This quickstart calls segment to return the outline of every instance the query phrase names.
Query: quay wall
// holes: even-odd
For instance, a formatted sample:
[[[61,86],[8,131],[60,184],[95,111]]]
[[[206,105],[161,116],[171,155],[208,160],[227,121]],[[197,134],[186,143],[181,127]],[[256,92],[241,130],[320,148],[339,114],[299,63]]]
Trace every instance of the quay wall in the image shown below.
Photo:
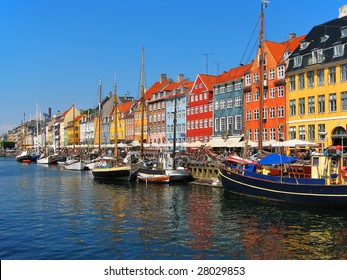
[[[189,168],[194,179],[205,179],[218,178],[218,173],[219,169],[218,167],[206,166],[200,166],[190,165]]]

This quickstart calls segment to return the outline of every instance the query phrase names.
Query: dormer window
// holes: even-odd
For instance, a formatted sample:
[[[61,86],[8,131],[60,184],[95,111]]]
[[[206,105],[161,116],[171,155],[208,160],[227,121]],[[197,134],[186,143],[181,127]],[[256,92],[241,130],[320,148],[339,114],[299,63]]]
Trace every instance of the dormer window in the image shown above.
[[[324,35],[320,37],[320,41],[321,43],[327,41],[329,37],[328,35]]]
[[[338,44],[334,46],[334,57],[341,56],[343,55],[343,46],[342,44]]]
[[[294,60],[294,67],[297,67],[301,66],[302,61],[302,57],[299,55],[297,56],[295,56],[293,60]]]
[[[345,27],[341,29],[341,38],[347,37],[347,27]]]
[[[301,41],[303,42],[300,42],[300,50],[306,49],[308,47],[309,43],[310,42],[305,41]]]

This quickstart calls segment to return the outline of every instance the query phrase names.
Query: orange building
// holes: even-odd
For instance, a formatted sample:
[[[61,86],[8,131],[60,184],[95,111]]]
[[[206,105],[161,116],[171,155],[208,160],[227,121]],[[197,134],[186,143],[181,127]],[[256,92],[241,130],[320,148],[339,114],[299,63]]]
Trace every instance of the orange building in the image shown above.
[[[289,40],[279,43],[264,40],[264,57],[265,63],[263,101],[263,106],[262,115],[260,111],[261,103],[259,99],[260,81],[260,69],[259,65],[260,49],[258,50],[257,57],[253,62],[249,72],[245,74],[244,86],[244,118],[245,122],[244,127],[247,139],[255,141],[258,141],[260,135],[259,128],[259,120],[262,119],[262,137],[263,141],[285,139],[286,123],[285,115],[286,101],[285,79],[286,63],[290,54],[295,50],[305,36],[296,37],[296,34],[290,34]]]

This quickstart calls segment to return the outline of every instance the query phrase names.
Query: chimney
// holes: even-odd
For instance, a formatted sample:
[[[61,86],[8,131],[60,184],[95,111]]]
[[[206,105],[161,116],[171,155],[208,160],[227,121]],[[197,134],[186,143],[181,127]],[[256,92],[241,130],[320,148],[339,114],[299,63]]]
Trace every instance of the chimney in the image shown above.
[[[165,74],[160,74],[160,83],[161,83],[165,80],[167,79],[167,75]]]
[[[178,74],[177,77],[177,82],[180,82],[184,80],[184,74]]]
[[[345,5],[340,7],[339,10],[339,18],[341,18],[347,16],[347,4]]]
[[[296,38],[296,33],[290,33],[289,36],[289,40],[292,40]]]
[[[48,115],[51,120],[51,107],[48,107]]]

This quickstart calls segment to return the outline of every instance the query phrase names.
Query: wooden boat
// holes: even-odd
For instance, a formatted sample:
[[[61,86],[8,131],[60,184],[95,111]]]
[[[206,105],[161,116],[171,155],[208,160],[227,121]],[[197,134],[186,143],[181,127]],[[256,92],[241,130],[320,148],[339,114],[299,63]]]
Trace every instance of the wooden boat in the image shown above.
[[[52,164],[53,162],[53,157],[50,155],[43,155],[39,158],[38,158],[36,162],[39,164]]]
[[[104,157],[99,160],[99,161],[95,163],[93,170],[92,168],[92,173],[96,181],[99,181],[107,183],[115,183],[118,181],[130,180],[131,170],[131,166],[129,165],[121,165],[119,164],[117,159],[112,157]]]
[[[291,164],[298,160],[295,158],[289,158],[285,156],[271,154],[264,159],[270,158],[269,161],[262,160],[256,165],[248,162],[242,163],[233,163],[220,166],[219,175],[223,186],[226,192],[259,198],[265,200],[270,200],[323,207],[347,208],[347,171],[347,167],[342,167],[342,157],[338,155],[313,155],[311,161],[311,175],[302,177],[293,176],[287,172],[291,170]],[[283,169],[279,176],[270,174],[270,169],[274,166],[279,166]],[[275,161],[275,157],[279,159]]]
[[[79,171],[85,170],[85,164],[83,160],[78,156],[72,156],[68,157],[66,161],[65,161],[63,165],[64,169],[68,170]]]
[[[168,183],[170,180],[170,176],[166,174],[164,170],[152,169],[146,169],[140,168],[138,171],[137,175],[137,179],[140,181],[143,181],[147,183]]]

